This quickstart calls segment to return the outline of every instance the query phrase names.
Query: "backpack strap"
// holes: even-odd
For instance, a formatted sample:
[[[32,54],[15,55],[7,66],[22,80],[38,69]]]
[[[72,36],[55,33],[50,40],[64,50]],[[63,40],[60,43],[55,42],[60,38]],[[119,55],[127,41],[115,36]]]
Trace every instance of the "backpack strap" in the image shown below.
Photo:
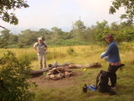
[[[46,49],[47,47],[47,46],[45,42],[41,43],[45,46]],[[36,45],[37,46],[40,44],[37,42]]]
[[[46,49],[47,47],[47,46],[45,42],[43,42],[43,44],[45,47]]]

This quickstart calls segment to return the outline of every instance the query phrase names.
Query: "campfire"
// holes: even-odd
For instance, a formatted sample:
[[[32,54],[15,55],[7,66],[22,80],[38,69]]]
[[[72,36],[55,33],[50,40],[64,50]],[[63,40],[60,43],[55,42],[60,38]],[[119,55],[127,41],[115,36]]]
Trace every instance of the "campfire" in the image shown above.
[[[51,79],[55,80],[68,77],[72,76],[72,70],[69,69],[65,67],[56,67],[48,71],[48,73],[47,73],[45,78],[47,79]]]

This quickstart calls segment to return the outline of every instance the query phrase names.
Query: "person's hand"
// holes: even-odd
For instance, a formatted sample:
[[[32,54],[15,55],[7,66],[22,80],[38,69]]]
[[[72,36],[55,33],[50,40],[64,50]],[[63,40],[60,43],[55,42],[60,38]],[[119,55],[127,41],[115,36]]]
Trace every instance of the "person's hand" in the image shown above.
[[[40,53],[38,50],[37,53]]]
[[[45,50],[45,52],[48,52],[48,50]]]
[[[44,50],[47,51],[46,47]]]

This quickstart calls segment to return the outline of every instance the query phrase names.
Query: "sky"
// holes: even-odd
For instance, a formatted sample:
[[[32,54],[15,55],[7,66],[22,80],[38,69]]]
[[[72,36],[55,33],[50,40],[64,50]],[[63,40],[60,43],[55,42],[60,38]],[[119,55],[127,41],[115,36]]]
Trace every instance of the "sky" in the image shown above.
[[[51,30],[52,27],[57,27],[62,29],[62,31],[70,31],[72,28],[73,23],[74,23],[79,20],[81,20],[84,24],[85,26],[89,27],[93,25],[96,25],[96,21],[101,22],[104,20],[108,21],[109,23],[109,24],[113,22],[120,22],[120,18],[119,18],[121,14],[124,14],[124,10],[122,9],[118,10],[115,14],[109,14],[109,9],[112,4],[111,0],[27,0],[27,2],[30,7],[28,8],[24,8],[17,10],[14,12],[19,20],[19,24],[17,25],[12,25],[1,20],[0,21],[0,25],[5,27],[10,30],[11,30],[11,32],[15,34],[19,33],[24,30],[29,29],[34,30],[38,30],[42,28],[46,29]],[[3,30],[1,27],[0,30]]]

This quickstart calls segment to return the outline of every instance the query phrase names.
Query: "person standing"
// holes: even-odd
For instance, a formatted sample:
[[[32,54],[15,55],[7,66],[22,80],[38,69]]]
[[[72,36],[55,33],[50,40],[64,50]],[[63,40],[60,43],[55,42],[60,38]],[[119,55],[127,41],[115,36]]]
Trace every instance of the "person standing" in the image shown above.
[[[33,46],[36,52],[38,57],[39,67],[41,69],[46,68],[46,57],[47,45],[44,41],[42,37],[39,37],[38,40]]]
[[[105,58],[103,57],[108,56],[109,67],[108,68],[109,77],[111,82],[111,90],[115,90],[114,91],[116,90],[117,81],[117,77],[116,72],[118,69],[119,68],[125,65],[123,64],[121,64],[120,54],[119,53],[119,49],[117,44],[114,40],[113,36],[111,34],[107,34],[105,37],[106,42],[109,44],[109,45],[105,53],[100,56],[101,58]]]

